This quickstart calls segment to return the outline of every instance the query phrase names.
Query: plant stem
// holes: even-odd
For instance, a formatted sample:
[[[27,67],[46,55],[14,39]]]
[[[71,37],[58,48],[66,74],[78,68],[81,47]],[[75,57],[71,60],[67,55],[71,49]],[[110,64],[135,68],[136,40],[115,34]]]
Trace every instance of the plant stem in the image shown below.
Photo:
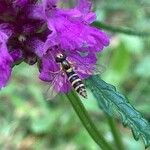
[[[95,27],[100,28],[113,32],[117,33],[121,33],[130,35],[139,36],[146,37],[150,37],[150,32],[141,32],[136,30],[128,29],[130,28],[120,27],[116,27],[109,25],[108,25],[104,23],[98,22],[100,21],[95,21],[93,24]]]
[[[111,129],[111,134],[112,132],[113,136],[116,146],[118,150],[124,150],[124,148],[122,140],[119,132],[118,131],[117,127],[116,129],[116,124],[113,118],[107,115],[106,114],[108,121],[109,125]]]
[[[97,144],[104,150],[113,150],[112,148],[106,141],[96,127],[89,116],[89,115],[81,101],[77,94],[73,91],[69,93],[68,92],[67,97],[72,105],[74,109],[81,121],[84,126],[90,135]]]

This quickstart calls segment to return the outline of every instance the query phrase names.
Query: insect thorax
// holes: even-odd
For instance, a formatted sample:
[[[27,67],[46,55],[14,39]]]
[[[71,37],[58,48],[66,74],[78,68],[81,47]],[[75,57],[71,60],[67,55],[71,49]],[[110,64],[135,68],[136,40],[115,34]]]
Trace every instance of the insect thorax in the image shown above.
[[[66,70],[72,69],[71,68],[71,67],[70,63],[66,60],[65,60],[61,63],[62,65],[62,67]]]

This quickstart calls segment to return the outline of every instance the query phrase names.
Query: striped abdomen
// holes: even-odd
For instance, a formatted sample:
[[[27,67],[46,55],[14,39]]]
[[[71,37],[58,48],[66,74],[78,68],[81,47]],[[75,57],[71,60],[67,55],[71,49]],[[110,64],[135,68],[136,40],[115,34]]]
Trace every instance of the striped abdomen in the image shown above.
[[[68,79],[70,82],[72,86],[75,90],[75,91],[85,98],[87,98],[87,95],[85,86],[82,81],[76,73],[74,72],[72,68],[70,68],[70,71],[67,71],[66,69],[66,73],[68,77]]]

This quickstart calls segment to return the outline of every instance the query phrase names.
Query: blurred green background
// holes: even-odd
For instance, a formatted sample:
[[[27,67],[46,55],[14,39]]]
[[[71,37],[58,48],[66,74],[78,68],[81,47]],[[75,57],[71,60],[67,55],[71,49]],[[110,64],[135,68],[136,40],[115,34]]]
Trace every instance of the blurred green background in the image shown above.
[[[84,128],[71,106],[69,101],[59,98],[53,101],[46,101],[43,94],[48,86],[38,79],[38,70],[36,66],[29,66],[23,62],[22,64],[15,67],[14,68],[11,79],[7,87],[2,90],[0,96],[0,149],[5,150],[13,150],[17,149],[24,150],[49,150],[96,150],[100,149],[94,141],[90,137]],[[106,31],[111,37],[111,41],[110,46],[103,51],[99,56],[99,61],[101,64],[106,66],[106,70],[102,75],[102,79],[114,85],[124,94],[129,98],[131,104],[142,113],[145,118],[150,121],[150,62],[150,37],[142,37],[127,35],[119,33],[110,32]],[[98,21],[117,27],[123,27],[130,28],[137,31],[150,32],[150,0],[95,0],[94,3],[94,8],[98,17]],[[103,131],[103,135],[109,142],[113,143],[113,138],[111,134],[109,126],[107,124],[108,121],[103,113],[98,107],[96,102],[89,90],[89,100],[83,101],[92,118],[99,129]],[[136,142],[133,138],[131,132],[128,128],[124,128],[120,122],[116,120],[118,129],[120,130],[126,150],[144,150],[144,145],[142,141]]]

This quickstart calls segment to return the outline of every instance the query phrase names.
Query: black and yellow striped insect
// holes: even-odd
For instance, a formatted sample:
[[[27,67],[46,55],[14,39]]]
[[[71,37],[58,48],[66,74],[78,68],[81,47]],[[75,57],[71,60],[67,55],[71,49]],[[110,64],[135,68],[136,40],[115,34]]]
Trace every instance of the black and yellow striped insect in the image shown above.
[[[85,61],[79,63],[83,65],[81,66],[87,69],[83,70],[82,69],[79,65],[76,69],[74,62],[70,62],[68,59],[67,55],[66,55],[62,53],[57,53],[54,57],[53,55],[54,60],[51,60],[54,64],[55,67],[57,62],[58,66],[60,67],[56,69],[52,68],[52,70],[57,70],[55,71],[49,71],[50,75],[53,75],[51,84],[48,89],[45,95],[45,97],[47,100],[51,100],[52,99],[60,92],[62,92],[62,88],[67,90],[65,91],[70,91],[66,89],[69,87],[70,86],[62,87],[64,86],[68,84],[71,85],[75,90],[78,94],[85,98],[87,98],[87,91],[85,86],[82,80],[79,76],[78,74],[79,72],[83,74],[90,75],[97,74],[101,74],[102,70],[103,72],[103,67],[100,65],[98,65],[98,67],[92,69],[92,72],[88,69],[91,68],[91,64],[89,63],[85,63]],[[77,59],[76,59],[76,61],[82,61]],[[84,55],[83,58],[84,59],[85,59]],[[61,81],[63,82],[60,82]],[[70,84],[69,83],[70,81]]]
[[[77,74],[76,73],[73,68],[69,62],[66,58],[67,58],[65,54],[60,53],[56,55],[55,61],[58,63],[60,63],[63,70],[66,74],[68,78],[68,79],[70,82],[72,86],[78,94],[85,98],[87,98],[87,94],[86,89],[84,84]]]

